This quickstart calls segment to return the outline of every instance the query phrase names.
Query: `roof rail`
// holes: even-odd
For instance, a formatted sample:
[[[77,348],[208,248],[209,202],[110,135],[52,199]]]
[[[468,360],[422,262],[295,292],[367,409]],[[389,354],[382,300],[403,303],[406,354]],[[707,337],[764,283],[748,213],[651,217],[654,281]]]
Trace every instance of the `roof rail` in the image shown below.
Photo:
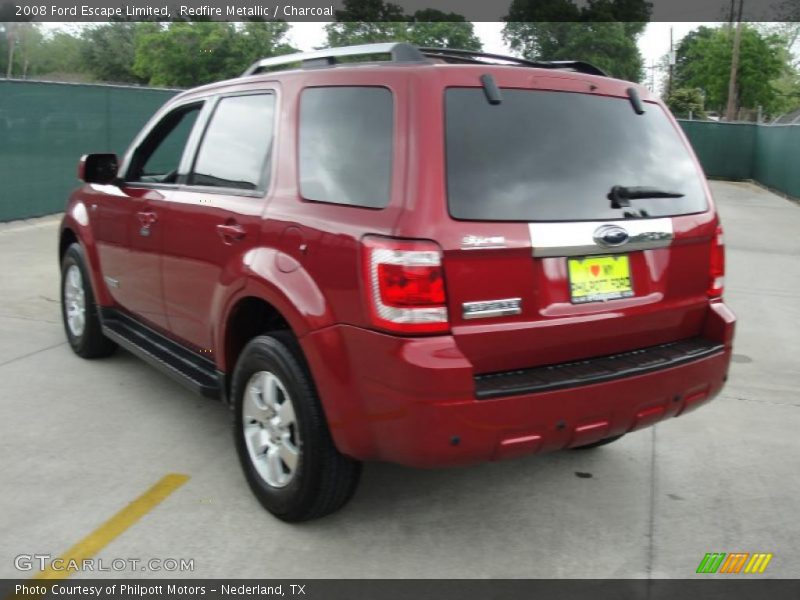
[[[269,70],[273,67],[300,63],[302,67],[312,67],[338,64],[340,57],[365,56],[380,54],[389,54],[392,62],[428,62],[424,55],[413,45],[406,43],[400,42],[396,43],[378,43],[332,48],[308,52],[303,52],[263,59],[253,63],[241,76],[248,76]]]
[[[494,64],[491,61],[514,65],[539,68],[554,69],[567,69],[582,73],[603,76],[609,76],[603,70],[589,63],[582,61],[533,61],[526,59],[503,55],[466,50],[434,48],[424,48],[417,48],[422,55],[431,58],[439,58],[451,62],[457,62],[473,64]]]
[[[382,54],[390,54],[390,62],[421,63],[431,62],[430,59],[439,59],[449,62],[475,64],[501,64],[550,69],[566,69],[587,74],[608,76],[602,69],[583,61],[533,61],[526,59],[502,55],[467,50],[436,48],[420,48],[404,42],[390,42],[339,47],[266,58],[253,63],[241,76],[247,76],[270,70],[274,67],[285,67],[296,64],[303,68],[336,65],[342,57],[368,56]]]

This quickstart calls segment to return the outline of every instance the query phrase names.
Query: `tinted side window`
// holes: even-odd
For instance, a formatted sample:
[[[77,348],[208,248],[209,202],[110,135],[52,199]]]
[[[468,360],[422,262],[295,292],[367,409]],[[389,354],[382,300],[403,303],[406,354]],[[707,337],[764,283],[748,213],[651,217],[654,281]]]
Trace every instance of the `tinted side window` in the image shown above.
[[[387,88],[373,87],[328,87],[305,89],[301,98],[299,142],[301,196],[310,200],[374,208],[381,208],[388,205],[390,198],[393,146],[393,95]]]
[[[189,184],[249,190],[265,189],[268,173],[267,164],[272,144],[274,125],[275,97],[273,93],[223,98],[216,107],[199,149],[193,170],[189,179]]]
[[[171,112],[162,119],[145,139],[134,154],[127,178],[130,181],[137,181],[151,183],[175,183],[179,164],[189,137],[199,114],[202,105],[198,104],[187,107],[183,107]]]

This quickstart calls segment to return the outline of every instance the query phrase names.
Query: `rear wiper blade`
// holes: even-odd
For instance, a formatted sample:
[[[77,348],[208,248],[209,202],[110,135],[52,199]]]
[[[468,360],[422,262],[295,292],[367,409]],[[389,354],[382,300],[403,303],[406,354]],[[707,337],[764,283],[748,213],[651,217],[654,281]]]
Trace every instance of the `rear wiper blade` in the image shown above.
[[[621,186],[617,185],[612,187],[607,197],[611,202],[611,208],[622,208],[631,206],[630,200],[653,198],[679,198],[685,195],[682,193],[650,187],[638,186]]]

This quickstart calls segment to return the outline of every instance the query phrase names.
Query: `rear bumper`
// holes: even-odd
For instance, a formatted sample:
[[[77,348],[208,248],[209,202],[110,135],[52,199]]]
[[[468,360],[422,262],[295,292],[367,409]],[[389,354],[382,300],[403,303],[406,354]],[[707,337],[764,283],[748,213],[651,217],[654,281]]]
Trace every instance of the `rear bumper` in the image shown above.
[[[312,332],[302,340],[337,447],[343,452],[360,460],[380,460],[421,467],[466,464],[582,445],[649,426],[664,418],[685,414],[718,394],[726,380],[732,349],[734,316],[721,302],[710,305],[702,337],[718,344],[720,350],[674,366],[585,385],[478,400],[473,369],[450,336],[406,339],[343,325]]]

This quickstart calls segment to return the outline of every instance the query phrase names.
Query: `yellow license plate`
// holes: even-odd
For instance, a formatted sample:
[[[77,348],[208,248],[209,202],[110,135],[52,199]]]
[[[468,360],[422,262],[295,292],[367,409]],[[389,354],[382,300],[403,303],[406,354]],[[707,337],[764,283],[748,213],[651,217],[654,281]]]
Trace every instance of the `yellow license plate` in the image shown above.
[[[634,295],[630,273],[629,257],[625,255],[615,255],[611,256],[598,256],[579,258],[568,258],[568,265],[571,299],[572,303],[584,303],[610,300],[630,297]]]

